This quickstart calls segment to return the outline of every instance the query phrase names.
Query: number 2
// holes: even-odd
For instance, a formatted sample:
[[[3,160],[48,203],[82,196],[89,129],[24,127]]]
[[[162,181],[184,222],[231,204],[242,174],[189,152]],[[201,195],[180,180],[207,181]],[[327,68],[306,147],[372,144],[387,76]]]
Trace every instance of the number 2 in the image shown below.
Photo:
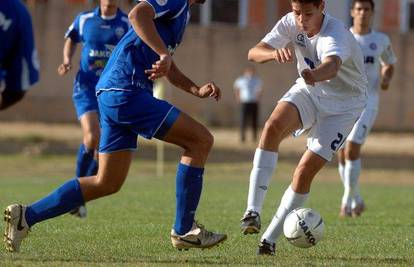
[[[333,141],[332,141],[331,145],[331,149],[334,151],[336,151],[338,147],[341,147],[339,146],[343,144],[342,143],[344,140],[344,136],[340,133],[338,133],[338,139],[336,139]]]

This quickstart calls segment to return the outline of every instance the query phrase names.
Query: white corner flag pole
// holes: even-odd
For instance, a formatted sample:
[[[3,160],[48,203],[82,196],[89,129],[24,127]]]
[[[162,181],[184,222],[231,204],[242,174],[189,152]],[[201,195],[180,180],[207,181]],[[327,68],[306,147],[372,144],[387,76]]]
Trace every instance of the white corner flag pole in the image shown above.
[[[160,140],[156,140],[156,175],[161,178],[164,174],[164,142]],[[154,97],[158,98],[159,99],[164,99],[165,97],[165,89],[164,82],[160,79],[159,79],[155,82],[154,87]]]

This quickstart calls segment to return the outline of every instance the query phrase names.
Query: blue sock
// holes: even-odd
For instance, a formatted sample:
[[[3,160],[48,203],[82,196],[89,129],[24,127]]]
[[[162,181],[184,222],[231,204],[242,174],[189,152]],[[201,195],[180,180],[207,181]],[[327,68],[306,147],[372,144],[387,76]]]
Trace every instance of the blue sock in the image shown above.
[[[34,203],[27,207],[25,215],[27,223],[30,227],[36,223],[40,222],[47,219],[55,217],[68,212],[75,208],[80,206],[84,204],[83,196],[81,190],[79,180],[76,178],[65,183],[54,191],[44,198]]]
[[[94,154],[94,150],[88,150],[84,144],[81,144],[78,153],[77,158],[76,173],[76,177],[84,177],[89,176],[96,175],[97,171],[97,167],[98,165],[96,160],[95,159]]]
[[[187,233],[191,229],[194,219],[195,214],[199,201],[201,195],[203,178],[204,168],[198,168],[185,165],[180,163],[178,166],[176,180],[176,217],[175,222],[174,229],[177,233],[181,235]]]

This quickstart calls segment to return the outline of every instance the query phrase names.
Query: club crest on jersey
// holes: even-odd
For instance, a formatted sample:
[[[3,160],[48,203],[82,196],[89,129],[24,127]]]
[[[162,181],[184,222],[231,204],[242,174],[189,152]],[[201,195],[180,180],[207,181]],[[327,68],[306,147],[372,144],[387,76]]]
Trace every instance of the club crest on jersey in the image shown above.
[[[161,6],[163,6],[167,4],[168,0],[156,0],[157,4]]]
[[[305,36],[301,33],[297,35],[296,40],[296,44],[297,44],[303,47],[306,47],[305,40]]]
[[[118,27],[115,29],[115,33],[118,39],[121,39],[125,33],[125,32],[124,28],[120,27]]]
[[[369,46],[371,50],[377,50],[377,44],[375,43],[371,43]]]
[[[4,14],[0,12],[0,28],[4,29],[3,30],[3,31],[7,31],[11,25],[12,24],[12,20],[11,19],[7,19]]]

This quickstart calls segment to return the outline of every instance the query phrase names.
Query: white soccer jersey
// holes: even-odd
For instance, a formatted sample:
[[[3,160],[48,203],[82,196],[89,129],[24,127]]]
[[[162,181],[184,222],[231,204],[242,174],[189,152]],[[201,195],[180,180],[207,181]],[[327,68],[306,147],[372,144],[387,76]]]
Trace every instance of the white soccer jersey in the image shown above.
[[[395,55],[391,46],[390,40],[387,35],[372,30],[369,34],[361,35],[354,33],[350,30],[361,47],[363,52],[364,60],[368,81],[368,100],[369,106],[374,108],[378,108],[379,97],[378,96],[378,92],[381,75],[380,74],[380,66],[383,64],[391,65],[389,64],[395,64],[397,60]]]
[[[284,48],[288,43],[292,42],[294,47],[297,60],[297,66],[299,74],[305,69],[312,69],[320,65],[324,58],[335,55],[341,58],[342,64],[336,77],[330,80],[319,82],[314,86],[306,85],[310,93],[319,96],[347,97],[352,96],[366,95],[367,87],[367,80],[364,68],[363,57],[362,52],[360,47],[353,37],[351,33],[342,22],[326,14],[320,31],[317,35],[309,38],[305,32],[301,31],[296,24],[293,12],[284,16],[268,34],[264,37],[262,41],[275,48]],[[300,77],[297,82],[303,84],[306,82]]]

